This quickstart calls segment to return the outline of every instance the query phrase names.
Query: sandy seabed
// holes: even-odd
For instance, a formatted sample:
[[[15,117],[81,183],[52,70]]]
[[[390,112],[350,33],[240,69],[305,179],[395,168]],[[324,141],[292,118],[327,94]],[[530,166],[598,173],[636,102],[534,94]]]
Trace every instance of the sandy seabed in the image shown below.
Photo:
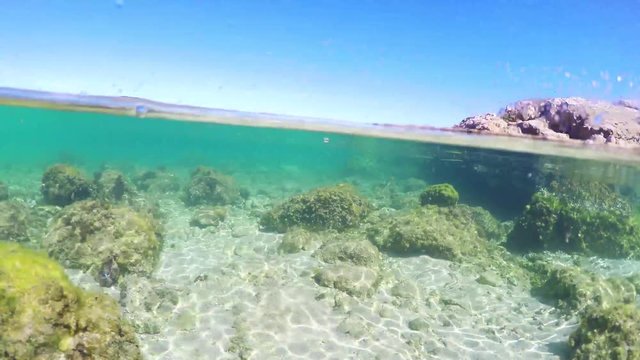
[[[216,229],[201,229],[189,226],[190,211],[177,201],[166,200],[161,204],[168,213],[164,249],[154,278],[165,285],[178,290],[179,302],[158,333],[138,335],[147,359],[462,359],[485,359],[508,358],[531,359],[560,359],[567,350],[566,341],[578,322],[575,318],[568,318],[555,309],[530,296],[525,289],[504,284],[494,286],[476,283],[477,276],[463,266],[425,256],[405,257],[383,256],[383,280],[373,296],[364,298],[352,297],[338,290],[319,286],[313,279],[314,270],[323,264],[312,255],[312,250],[287,255],[278,252],[281,235],[260,232],[255,218],[240,209],[233,209],[228,219]],[[85,274],[70,270],[71,278],[85,288],[97,288],[95,281]],[[118,291],[107,289],[115,298]]]

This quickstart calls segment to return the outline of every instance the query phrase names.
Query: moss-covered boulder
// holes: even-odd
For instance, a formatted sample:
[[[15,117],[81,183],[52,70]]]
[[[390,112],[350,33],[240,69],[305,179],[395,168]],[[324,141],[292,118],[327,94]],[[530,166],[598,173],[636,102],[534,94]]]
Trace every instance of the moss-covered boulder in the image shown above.
[[[626,279],[617,277],[607,278],[574,266],[567,266],[538,260],[530,263],[528,267],[532,272],[532,294],[551,302],[558,308],[571,311],[580,311],[591,306],[597,306],[603,308],[607,308],[617,304],[634,303],[636,296],[636,287]]]
[[[569,343],[571,350],[571,359],[581,360],[592,359],[633,360],[640,359],[640,311],[635,305],[620,304],[607,308],[595,307],[591,308],[583,314],[579,328],[570,336]]]
[[[136,212],[125,206],[116,206],[92,200],[88,200],[72,204],[67,207],[54,218],[44,239],[44,244],[50,255],[61,262],[66,266],[90,271],[100,283],[117,283],[117,277],[112,279],[114,268],[121,274],[133,273],[143,275],[149,275],[154,268],[161,248],[161,240],[156,223],[150,216]]]
[[[450,260],[459,260],[468,257],[486,253],[487,240],[480,237],[476,225],[468,215],[467,210],[463,207],[441,207],[430,205],[407,211],[399,211],[389,216],[372,221],[367,230],[369,240],[383,250],[405,255],[414,255],[425,254],[435,258]]]
[[[227,208],[220,206],[213,207],[204,207],[196,209],[190,220],[190,225],[195,227],[202,228],[215,227],[225,220],[227,216]]]
[[[143,171],[133,176],[133,181],[138,190],[151,193],[160,194],[176,192],[180,190],[180,183],[177,176],[163,168]]]
[[[126,176],[117,170],[111,169],[106,169],[96,174],[95,179],[96,190],[99,198],[105,201],[118,202],[125,200],[134,193],[132,184]]]
[[[224,205],[231,204],[240,199],[240,192],[232,178],[213,169],[205,167],[197,167],[191,174],[191,178],[189,183],[185,189],[184,200],[188,206],[207,205]]]
[[[80,170],[72,166],[64,164],[57,164],[48,168],[42,176],[41,190],[45,203],[58,206],[65,206],[77,201],[87,199],[93,196],[95,192],[94,186],[85,176]]]
[[[42,254],[25,249],[16,244],[0,242],[0,314],[0,359],[142,359],[138,344],[131,326],[121,319],[120,310],[116,302],[106,295],[87,293],[72,285],[66,276],[62,267]]]
[[[604,185],[592,184],[588,187],[582,188],[576,186],[563,189],[557,185],[550,190],[542,190],[534,194],[523,213],[515,222],[514,227],[507,238],[507,246],[513,251],[539,251],[543,250],[558,251],[611,258],[640,258],[640,227],[631,214],[630,205]]]
[[[260,223],[263,228],[268,231],[285,232],[292,227],[301,227],[312,231],[329,230],[341,231],[359,225],[372,208],[367,200],[360,196],[352,186],[344,184],[320,188],[293,197],[264,214],[261,219]]]
[[[422,205],[452,206],[457,204],[459,199],[459,194],[451,184],[445,183],[428,186],[420,195],[420,201]]]
[[[15,201],[0,201],[0,239],[21,242],[29,241],[29,208],[23,203]]]
[[[4,183],[0,181],[0,201],[3,201],[8,200],[9,196],[8,187]]]

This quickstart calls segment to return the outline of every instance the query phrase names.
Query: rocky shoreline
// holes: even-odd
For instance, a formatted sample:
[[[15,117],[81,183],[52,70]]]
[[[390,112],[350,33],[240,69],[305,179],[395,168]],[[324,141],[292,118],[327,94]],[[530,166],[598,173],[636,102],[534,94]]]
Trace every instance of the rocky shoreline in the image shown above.
[[[570,141],[580,141],[591,144],[611,144],[623,146],[640,146],[640,100],[623,100],[615,102],[598,101],[575,97],[559,98],[522,100],[507,106],[497,114],[491,113],[464,118],[459,124],[453,126],[453,129],[477,133],[486,133],[496,135],[521,136],[530,136],[549,140]]]

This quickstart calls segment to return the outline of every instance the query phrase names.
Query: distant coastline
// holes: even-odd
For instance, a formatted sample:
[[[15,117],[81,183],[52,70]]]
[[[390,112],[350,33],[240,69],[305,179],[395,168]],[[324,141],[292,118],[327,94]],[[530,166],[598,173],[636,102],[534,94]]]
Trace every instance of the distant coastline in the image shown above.
[[[526,121],[509,121],[499,115],[491,114],[468,118],[455,126],[446,128],[423,125],[408,125],[377,123],[365,124],[327,119],[265,113],[259,113],[172,104],[140,98],[122,96],[116,97],[93,95],[81,95],[4,87],[0,87],[0,105],[43,108],[56,110],[93,112],[152,119],[191,121],[242,126],[263,127],[365,136],[473,147],[498,150],[533,153],[543,155],[556,155],[605,161],[612,160],[640,164],[640,142],[620,143],[612,146],[604,141],[575,141],[567,137],[542,135],[538,136],[521,131],[514,131],[513,127]],[[539,141],[542,140],[562,140],[560,141]]]

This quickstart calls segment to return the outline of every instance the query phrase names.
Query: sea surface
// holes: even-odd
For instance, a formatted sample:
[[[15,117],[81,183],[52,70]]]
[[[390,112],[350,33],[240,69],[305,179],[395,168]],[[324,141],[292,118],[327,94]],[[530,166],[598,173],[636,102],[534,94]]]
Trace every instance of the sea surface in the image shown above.
[[[583,308],[565,308],[555,299],[539,295],[519,271],[533,254],[566,266],[574,266],[602,277],[630,277],[640,273],[640,263],[628,254],[613,256],[571,248],[508,246],[508,242],[520,244],[513,226],[521,220],[535,193],[544,191],[578,204],[584,199],[572,193],[589,194],[591,187],[607,189],[609,195],[587,200],[585,207],[607,208],[607,199],[614,197],[624,203],[631,218],[639,219],[640,172],[638,154],[537,142],[522,148],[523,139],[498,138],[494,142],[459,133],[425,137],[389,135],[360,129],[334,131],[328,127],[271,122],[262,127],[260,117],[237,124],[191,121],[143,112],[127,115],[85,108],[57,109],[50,106],[0,105],[0,181],[8,186],[9,201],[22,203],[44,220],[31,223],[28,238],[19,240],[22,246],[48,251],[44,242],[57,218],[71,205],[53,206],[42,197],[43,172],[57,163],[75,166],[90,183],[106,171],[121,173],[127,192],[115,204],[146,212],[157,220],[162,247],[152,271],[137,281],[147,281],[147,293],[128,293],[123,274],[109,287],[101,286],[94,269],[79,268],[59,259],[74,283],[88,291],[104,292],[118,301],[124,321],[136,324],[136,336],[145,359],[565,359],[571,357],[570,334],[577,329]],[[473,210],[491,220],[496,234],[487,237],[469,223],[448,229],[428,222],[435,210],[420,213],[436,241],[480,241],[507,263],[503,267],[477,260],[474,253],[444,254],[414,247],[404,251],[382,244],[381,233],[403,222],[394,218],[439,206],[423,204],[421,195],[430,184],[451,184],[460,196],[455,206]],[[263,215],[293,197],[344,183],[371,205],[367,213],[347,229],[290,228],[276,230],[264,226]],[[211,168],[233,183],[240,193],[230,202],[193,204],[185,199],[196,168]],[[353,254],[327,259],[320,250],[328,244],[346,242],[346,237],[376,252],[375,265],[358,263]],[[226,215],[208,226],[192,221],[204,210],[223,207]],[[297,236],[311,239],[292,249],[282,244]],[[454,210],[436,222],[458,221]],[[138,306],[148,300],[149,287],[154,296],[154,306]],[[582,232],[607,232],[588,223]],[[333,212],[337,210],[323,202],[315,210]],[[165,301],[157,294],[171,294],[171,301]],[[322,280],[329,270],[335,281]],[[144,180],[154,176],[160,180],[155,184]]]

